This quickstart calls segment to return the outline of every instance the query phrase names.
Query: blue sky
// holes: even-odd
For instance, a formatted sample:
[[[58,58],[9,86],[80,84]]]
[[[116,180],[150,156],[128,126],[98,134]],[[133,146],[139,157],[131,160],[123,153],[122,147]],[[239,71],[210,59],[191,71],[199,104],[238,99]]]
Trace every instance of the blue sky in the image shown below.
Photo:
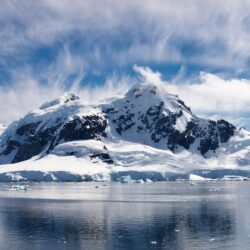
[[[160,72],[162,81],[169,85],[169,89],[176,92],[187,102],[195,112],[205,117],[220,118],[227,118],[238,126],[243,125],[250,128],[250,73],[249,69],[250,63],[250,2],[246,0],[209,1],[192,0],[188,1],[182,0],[147,0],[143,1],[135,0],[120,1],[112,0],[42,0],[38,1],[28,0],[1,0],[0,14],[0,122],[8,123],[18,118],[44,101],[54,97],[69,89],[75,89],[82,91],[84,98],[88,99],[88,95],[94,95],[90,88],[99,88],[103,90],[105,86],[109,86],[109,93],[124,90],[138,79],[133,69],[134,64],[144,66],[153,72]],[[245,95],[249,90],[249,98]]]

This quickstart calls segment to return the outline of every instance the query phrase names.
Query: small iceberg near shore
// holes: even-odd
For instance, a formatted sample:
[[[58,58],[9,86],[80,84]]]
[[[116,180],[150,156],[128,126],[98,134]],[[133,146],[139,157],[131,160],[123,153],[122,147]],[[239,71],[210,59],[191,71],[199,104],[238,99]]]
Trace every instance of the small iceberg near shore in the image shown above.
[[[224,177],[219,180],[224,181],[249,181],[250,179],[249,177],[240,176],[234,175],[225,175]]]
[[[205,178],[201,176],[193,174],[189,174],[189,181],[208,181],[212,180],[209,178]]]
[[[10,191],[27,191],[28,185],[11,185],[11,187],[7,190]]]
[[[154,182],[152,180],[148,178],[144,179],[140,178],[142,179],[134,179],[129,175],[125,175],[127,176],[122,176],[118,178],[115,180],[116,182],[125,183],[138,183],[142,184],[146,183],[150,183]]]

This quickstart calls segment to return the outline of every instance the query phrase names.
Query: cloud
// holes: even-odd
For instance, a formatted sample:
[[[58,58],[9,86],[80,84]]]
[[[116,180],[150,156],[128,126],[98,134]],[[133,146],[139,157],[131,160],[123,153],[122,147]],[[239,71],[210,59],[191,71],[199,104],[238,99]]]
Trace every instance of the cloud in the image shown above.
[[[214,74],[202,72],[197,82],[185,82],[176,84],[176,77],[173,77],[173,80],[167,81],[162,80],[160,72],[153,72],[150,68],[135,66],[134,68],[137,73],[141,74],[143,81],[147,83],[154,83],[160,84],[169,92],[177,95],[189,106],[190,106],[193,112],[205,118],[208,118],[216,120],[221,119],[226,119],[238,126],[243,126],[250,127],[250,80],[244,79],[224,79]],[[177,79],[181,75],[183,70],[181,69],[177,75]]]
[[[203,114],[198,114],[198,116],[202,118],[209,119],[217,121],[217,120],[222,119],[226,120],[233,124],[238,128],[244,127],[245,129],[250,130],[250,114],[248,113],[232,113],[234,114],[226,113],[216,113],[216,112],[212,114],[201,113]]]
[[[27,113],[38,107],[43,103],[60,96],[66,91],[72,91],[78,95],[83,103],[90,104],[101,102],[108,98],[121,96],[127,91],[129,87],[135,83],[136,80],[124,75],[119,76],[115,74],[108,76],[103,84],[99,85],[95,84],[89,85],[80,84],[84,79],[84,72],[80,67],[78,71],[72,71],[76,73],[73,78],[70,77],[72,72],[71,67],[76,63],[71,61],[71,56],[67,52],[63,55],[60,55],[57,61],[57,63],[50,65],[47,69],[47,71],[43,68],[42,77],[38,77],[28,68],[17,71],[13,75],[15,84],[10,86],[0,86],[0,123],[7,124],[19,119]],[[46,77],[47,79],[46,83],[43,83],[43,78]],[[61,59],[63,59],[63,63],[61,65]]]
[[[72,91],[79,95],[83,103],[97,103],[109,98],[123,95],[135,82],[135,79],[127,75],[111,73],[104,78],[103,82],[98,84],[94,82],[88,83],[85,78],[87,67],[86,63],[82,56],[72,51],[65,45],[55,58],[50,64],[40,64],[37,72],[29,65],[25,65],[16,69],[11,70],[12,80],[12,84],[0,86],[0,123],[8,124],[19,119],[30,111],[41,106],[41,104],[52,99],[57,98],[62,95],[66,91]],[[95,72],[95,74],[100,74],[99,72]]]
[[[30,111],[37,106],[37,107],[47,99],[51,99],[52,97],[61,95],[62,92],[61,89],[54,85],[50,87],[41,85],[34,79],[32,77],[28,77],[28,74],[25,74],[25,81],[19,82],[15,84],[12,88],[4,87],[0,87],[0,114],[1,114],[0,118],[0,122],[5,124],[9,124],[11,122],[20,118],[24,115],[29,111]]]
[[[153,72],[150,68],[134,66],[134,69],[150,82],[164,82],[169,92],[177,93],[196,113],[204,114],[219,113],[240,118],[240,113],[249,113],[249,80],[236,78],[237,74],[248,73],[250,53],[250,2],[246,0],[229,0],[225,2],[216,0],[189,0],[178,0],[174,1],[166,0],[146,0],[142,2],[138,0],[117,1],[113,0],[43,0],[39,1],[27,0],[2,0],[0,11],[0,77],[1,83],[6,82],[4,86],[0,86],[0,121],[7,122],[17,119],[26,112],[38,106],[44,101],[62,94],[66,90],[73,89],[80,92],[84,100],[98,100],[124,91],[136,80],[129,76],[124,75],[123,70],[130,68],[135,64],[140,65],[152,65],[156,68],[165,65],[184,65],[175,77],[167,82],[162,80],[161,74]],[[202,72],[198,80],[191,79],[187,82],[185,76],[187,69],[201,66],[223,74],[217,75]],[[90,72],[99,72],[108,79],[100,86],[95,84],[87,85],[86,76]],[[225,68],[234,76],[227,80],[223,75]],[[10,80],[2,77],[2,73],[8,75]]]
[[[228,67],[236,70],[245,69],[250,55],[249,41],[250,37],[250,2],[246,0],[230,0],[226,3],[214,0],[199,1],[191,0],[187,4],[186,0],[169,1],[161,0],[146,0],[142,3],[138,0],[119,1],[111,0],[89,0],[85,1],[75,0],[43,0],[39,1],[25,0],[5,0],[1,1],[0,18],[1,27],[0,32],[0,54],[4,56],[23,57],[31,55],[33,49],[43,46],[50,46],[58,42],[74,46],[75,39],[81,46],[81,54],[89,65],[98,65],[103,67],[107,64],[119,65],[159,63],[166,62],[185,64],[209,65],[216,67]]]
[[[185,82],[176,84],[176,77],[173,77],[173,81],[164,81],[160,73],[152,71],[149,67],[134,66],[134,70],[141,75],[143,81],[147,83],[154,83],[163,85],[168,92],[178,95],[196,112],[202,113],[219,112],[233,113],[240,112],[250,112],[250,100],[249,96],[250,90],[250,80],[244,79],[224,79],[216,75],[209,73],[201,72],[199,77],[198,82]],[[177,74],[177,78],[179,78],[179,74],[183,72],[180,69],[180,73]]]
[[[134,65],[133,68],[133,70],[139,74],[141,76],[142,80],[148,82],[146,83],[155,84],[162,83],[161,76],[162,75],[158,72],[154,72],[150,69],[152,68],[140,66]]]
[[[183,70],[180,70],[179,74],[170,81],[164,81],[160,73],[154,71],[148,67],[144,67],[135,65],[134,69],[140,77],[139,81],[137,76],[133,77],[126,75],[111,74],[103,84],[88,85],[80,84],[84,79],[84,72],[80,66],[75,77],[68,83],[68,73],[72,72],[70,67],[74,66],[75,62],[70,60],[71,56],[66,49],[64,54],[60,55],[56,64],[51,65],[48,70],[43,73],[49,81],[45,84],[41,83],[37,77],[28,70],[23,70],[15,73],[15,85],[7,87],[0,87],[0,114],[2,114],[0,118],[0,123],[9,123],[14,120],[18,119],[29,111],[40,106],[44,102],[62,95],[66,91],[71,90],[80,96],[82,101],[86,103],[96,103],[108,98],[124,95],[131,86],[138,82],[154,83],[163,86],[169,92],[173,94],[177,94],[192,110],[197,115],[215,120],[220,119],[226,119],[238,126],[250,127],[250,100],[249,96],[250,90],[250,80],[242,79],[224,79],[213,74],[205,73],[201,73],[198,82],[191,82],[188,84],[185,82],[176,84],[176,79],[182,75]],[[61,58],[63,62],[61,66]]]
[[[224,79],[221,77],[208,73],[201,73],[200,78],[198,83],[182,84],[167,84],[167,88],[169,91],[177,94],[192,107],[193,110],[197,112],[207,113],[212,112],[226,112],[230,113],[243,112],[250,112],[250,100],[249,96],[250,90],[250,80],[242,79]]]

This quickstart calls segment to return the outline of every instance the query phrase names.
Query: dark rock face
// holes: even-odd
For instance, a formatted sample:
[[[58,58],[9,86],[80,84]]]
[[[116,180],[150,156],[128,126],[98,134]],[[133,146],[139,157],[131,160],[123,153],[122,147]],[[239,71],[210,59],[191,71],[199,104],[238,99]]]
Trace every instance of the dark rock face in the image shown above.
[[[2,153],[3,155],[7,155],[9,154],[16,149],[21,145],[19,142],[9,139],[8,139],[6,148],[4,149]]]
[[[122,108],[123,112],[117,109],[113,108],[105,110],[108,117],[112,122],[115,129],[118,134],[126,137],[126,133],[129,133],[129,130],[136,128],[136,132],[144,135],[146,139],[148,136],[156,147],[160,143],[173,152],[175,152],[180,146],[188,150],[192,144],[197,140],[197,149],[203,156],[210,150],[215,151],[220,145],[220,143],[228,142],[231,136],[233,136],[236,128],[231,124],[224,120],[220,120],[216,122],[211,120],[205,120],[195,117],[187,123],[184,131],[180,131],[174,127],[178,119],[183,116],[182,108],[176,112],[171,112],[167,114],[163,113],[164,103],[160,102],[148,108],[144,114],[140,110],[135,114],[133,107],[126,101],[126,105]],[[186,110],[191,111],[181,100],[177,100]]]
[[[90,158],[93,159],[97,158],[101,160],[106,163],[111,164],[113,164],[114,163],[111,157],[108,153],[97,153],[99,154],[94,154],[90,155]]]
[[[71,121],[65,122],[59,119],[58,119],[56,124],[52,127],[46,129],[46,125],[40,126],[41,122],[25,124],[17,128],[15,132],[16,134],[9,138],[5,146],[0,152],[0,158],[2,154],[3,155],[8,155],[14,152],[14,156],[11,163],[15,163],[29,159],[34,156],[39,154],[44,151],[48,152],[51,150],[59,143],[76,140],[80,140],[97,139],[101,136],[105,136],[105,131],[107,124],[106,120],[102,117],[97,115],[91,115],[93,116],[78,117]]]
[[[231,124],[223,120],[217,122],[210,120],[205,126],[201,126],[199,120],[193,120],[187,124],[186,130],[181,133],[177,130],[171,128],[169,132],[168,143],[168,148],[173,151],[179,146],[183,146],[184,148],[189,149],[196,139],[199,139],[198,148],[202,155],[204,155],[210,150],[215,151],[220,145],[220,143],[224,143],[228,141],[234,134],[235,127]],[[166,132],[166,129],[163,131]]]
[[[31,135],[30,136],[34,135],[36,130],[38,126],[41,122],[36,122],[38,123],[32,123],[26,124],[18,128],[17,127],[16,133],[21,136],[25,135],[27,136]]]
[[[217,123],[217,125],[220,137],[220,141],[223,143],[228,141],[230,138],[230,137],[234,135],[235,126],[234,126],[228,122],[224,120],[218,120]]]
[[[154,105],[152,106],[147,110],[145,115],[141,115],[140,117],[142,122],[146,127],[146,129],[151,129],[155,123],[159,118],[160,114],[164,104],[162,103],[164,102],[160,102],[158,105]]]
[[[58,141],[63,140],[63,141],[84,140],[95,139],[99,136],[105,136],[105,131],[107,124],[107,122],[96,115],[91,115],[93,116],[85,116],[83,119],[77,118],[63,125],[61,129],[59,134]]]
[[[112,122],[117,124],[116,131],[121,135],[123,131],[125,131],[129,129],[130,128],[135,125],[135,121],[134,123],[132,119],[134,116],[134,115],[133,113],[130,114],[118,116],[120,117],[116,120],[112,120],[114,121]]]
[[[65,97],[64,103],[67,103],[71,101],[79,100],[80,98],[76,95],[72,93],[67,93],[67,95]]]
[[[47,129],[40,131],[36,132],[36,130],[39,126],[40,122],[38,123],[32,123],[21,126],[16,130],[16,136],[22,138],[23,143],[14,139],[10,137],[7,141],[6,146],[0,155],[2,154],[5,155],[11,154],[12,152],[16,152],[12,162],[13,163],[28,159],[40,153],[43,148],[51,137],[50,134],[51,131]]]
[[[14,163],[22,161],[29,159],[34,156],[39,154],[48,147],[49,149],[50,142],[53,141],[54,136],[57,130],[60,126],[60,124],[52,128],[39,129],[38,131],[32,134],[29,133],[29,128],[31,127],[35,128],[35,124],[29,124],[29,126],[27,125],[20,127],[21,131],[22,129],[24,132],[23,135],[24,142],[17,147],[17,151],[13,160],[12,159],[12,163]],[[24,131],[24,130],[24,128],[27,128],[27,131]],[[38,123],[37,127],[37,129],[39,125]]]
[[[167,145],[170,150],[174,152],[179,146],[189,149],[196,139],[199,139],[198,148],[202,155],[204,155],[210,150],[215,151],[219,147],[220,143],[227,143],[231,136],[233,136],[236,128],[231,124],[223,120],[217,122],[210,120],[205,126],[201,126],[199,120],[193,120],[187,124],[185,131],[181,132],[175,129],[172,125],[175,124],[176,118],[179,115],[174,115],[169,117],[165,117],[159,120],[156,125],[155,133],[152,134],[152,138],[155,142],[159,142],[163,138],[167,138]]]

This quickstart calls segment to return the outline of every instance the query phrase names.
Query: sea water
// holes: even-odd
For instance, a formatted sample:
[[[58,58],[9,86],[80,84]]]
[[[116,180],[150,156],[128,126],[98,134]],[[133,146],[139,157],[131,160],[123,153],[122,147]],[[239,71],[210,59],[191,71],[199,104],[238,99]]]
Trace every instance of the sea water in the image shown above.
[[[19,249],[95,249],[180,249],[220,249],[235,250],[250,249],[250,182],[222,182],[200,183],[194,186],[187,182],[180,183],[172,182],[164,182],[140,184],[100,183],[90,182],[88,183],[29,183],[23,188],[12,188],[12,184],[0,184],[0,250]]]

